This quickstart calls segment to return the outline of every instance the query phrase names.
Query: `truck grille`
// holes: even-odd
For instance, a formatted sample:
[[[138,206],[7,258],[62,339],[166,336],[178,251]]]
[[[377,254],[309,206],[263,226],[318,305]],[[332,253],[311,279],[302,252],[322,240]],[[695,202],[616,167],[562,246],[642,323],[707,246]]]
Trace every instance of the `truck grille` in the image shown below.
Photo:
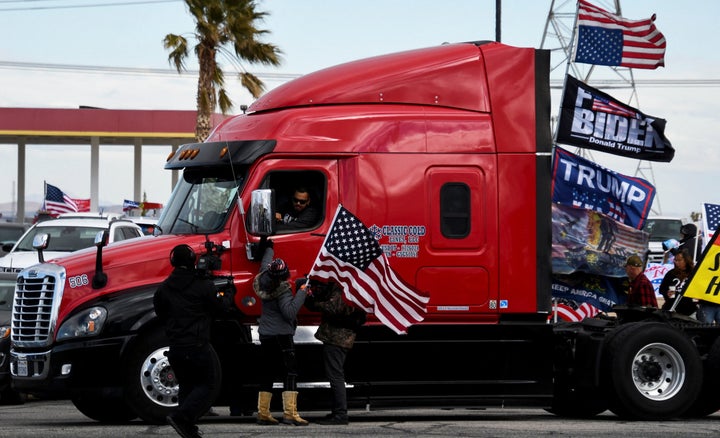
[[[12,311],[12,324],[11,336],[13,344],[18,347],[43,347],[51,344],[55,330],[58,309],[64,286],[65,272],[64,268],[49,264],[41,264],[23,271],[18,275]]]

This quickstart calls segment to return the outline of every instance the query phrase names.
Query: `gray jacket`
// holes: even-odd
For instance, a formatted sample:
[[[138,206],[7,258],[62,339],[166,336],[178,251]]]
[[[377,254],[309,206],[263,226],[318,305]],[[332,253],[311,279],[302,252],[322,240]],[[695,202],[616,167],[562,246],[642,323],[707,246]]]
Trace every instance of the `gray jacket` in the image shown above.
[[[253,288],[262,301],[262,312],[259,321],[258,333],[263,336],[294,335],[297,325],[297,314],[305,301],[306,295],[305,290],[300,290],[293,296],[290,281],[275,282],[271,281],[267,272],[268,267],[273,258],[273,248],[267,248],[261,263],[261,271],[255,278],[253,282]]]

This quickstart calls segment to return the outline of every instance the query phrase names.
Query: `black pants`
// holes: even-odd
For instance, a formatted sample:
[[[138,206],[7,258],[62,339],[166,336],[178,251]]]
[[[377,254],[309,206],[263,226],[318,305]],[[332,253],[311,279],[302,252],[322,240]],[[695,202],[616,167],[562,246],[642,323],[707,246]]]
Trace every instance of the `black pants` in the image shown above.
[[[261,334],[260,339],[261,344],[262,370],[263,375],[260,387],[261,391],[271,392],[275,378],[284,374],[284,380],[283,382],[285,391],[297,391],[297,385],[298,367],[293,337],[292,335],[262,336]]]
[[[345,385],[344,368],[345,361],[349,350],[339,346],[327,344],[323,344],[323,353],[325,372],[330,384],[332,401],[332,414],[338,417],[347,418],[347,398]]]
[[[209,398],[214,391],[216,372],[212,358],[211,345],[189,347],[171,347],[167,357],[179,383],[179,404],[177,412],[184,419],[194,424],[210,408],[213,401]]]

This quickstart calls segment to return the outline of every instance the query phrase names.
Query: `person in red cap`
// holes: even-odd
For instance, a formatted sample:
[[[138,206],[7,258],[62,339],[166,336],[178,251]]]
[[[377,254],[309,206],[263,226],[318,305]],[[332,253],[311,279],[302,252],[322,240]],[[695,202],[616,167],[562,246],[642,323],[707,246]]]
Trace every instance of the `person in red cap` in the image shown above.
[[[304,303],[306,296],[306,289],[301,289],[294,295],[289,281],[290,273],[286,262],[279,258],[273,259],[274,253],[272,243],[269,244],[264,253],[261,263],[262,269],[253,282],[254,291],[262,299],[262,311],[258,326],[263,374],[258,395],[258,410],[257,423],[263,425],[274,425],[279,423],[270,413],[270,406],[274,377],[281,375],[280,364],[284,365],[283,398],[283,423],[295,425],[308,425],[307,421],[300,417],[297,411],[297,386],[298,366],[293,338],[297,324],[297,314]]]
[[[632,255],[627,259],[625,267],[627,275],[630,281],[627,293],[627,300],[626,304],[630,306],[634,305],[638,306],[653,307],[657,308],[658,305],[654,289],[650,281],[644,274],[644,262],[638,255]]]

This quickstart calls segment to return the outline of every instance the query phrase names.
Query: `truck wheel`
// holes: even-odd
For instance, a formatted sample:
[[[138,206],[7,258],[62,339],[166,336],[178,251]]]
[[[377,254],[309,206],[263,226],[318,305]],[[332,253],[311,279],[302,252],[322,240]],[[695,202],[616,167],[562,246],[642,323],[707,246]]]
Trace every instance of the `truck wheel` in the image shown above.
[[[137,417],[136,413],[129,407],[121,397],[115,397],[104,394],[85,393],[71,397],[71,400],[74,405],[81,413],[89,418],[104,424],[123,424],[129,422]]]
[[[704,381],[701,392],[694,404],[684,415],[684,417],[695,418],[699,418],[707,416],[720,410],[720,398],[718,398],[718,392],[720,392],[720,337],[713,342],[705,361]]]
[[[689,339],[680,331],[666,324],[653,322],[635,324],[618,332],[607,345],[606,379],[610,384],[610,410],[619,416],[631,419],[656,420],[679,416],[689,408],[699,395],[702,385],[702,363],[698,352]]]
[[[165,424],[165,418],[178,404],[179,386],[166,355],[169,350],[167,338],[158,332],[154,332],[138,340],[128,353],[125,380],[125,399],[139,417],[147,423],[156,424]],[[215,384],[216,392],[211,398],[208,405],[208,411],[220,390],[221,375],[219,370],[216,374],[218,380]],[[211,349],[214,363],[220,371],[220,361],[215,351]]]

